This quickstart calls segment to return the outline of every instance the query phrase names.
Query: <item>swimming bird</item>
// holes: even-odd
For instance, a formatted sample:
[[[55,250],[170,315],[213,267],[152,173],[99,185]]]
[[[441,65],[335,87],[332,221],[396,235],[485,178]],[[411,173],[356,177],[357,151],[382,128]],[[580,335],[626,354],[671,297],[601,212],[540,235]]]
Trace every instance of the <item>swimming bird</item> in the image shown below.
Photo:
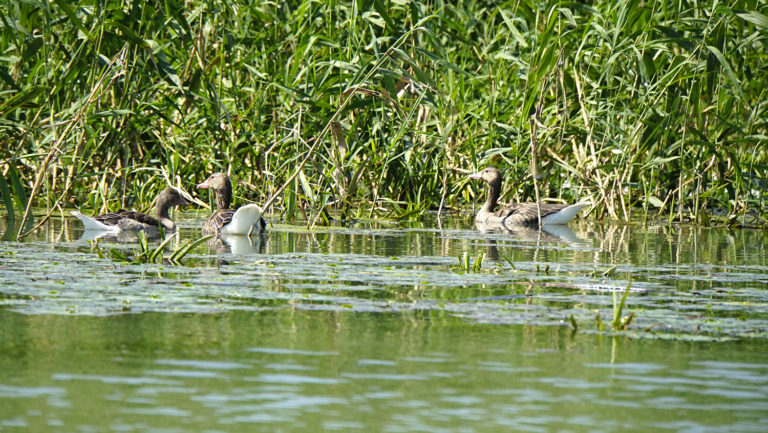
[[[158,196],[156,202],[156,212],[154,216],[139,212],[122,210],[115,212],[89,217],[77,211],[72,211],[71,214],[81,220],[86,230],[94,230],[114,232],[127,231],[143,231],[149,235],[158,234],[161,228],[167,232],[175,231],[176,227],[175,223],[169,216],[169,209],[174,206],[184,206],[188,204],[178,189],[173,187],[166,187]]]
[[[197,185],[197,189],[209,189],[214,193],[217,210],[210,215],[203,224],[203,234],[236,234],[249,235],[254,231],[261,233],[266,227],[266,223],[262,216],[262,209],[256,204],[245,205],[235,210],[229,208],[232,196],[232,186],[229,176],[224,173],[219,172],[211,175],[204,182]]]
[[[502,180],[499,170],[491,166],[468,177],[474,180],[482,180],[488,184],[488,192],[486,201],[476,216],[475,221],[487,227],[492,226],[505,226],[509,227],[520,226],[531,226],[538,225],[538,208],[536,203],[521,203],[508,205],[495,210],[501,190]],[[591,203],[582,202],[571,205],[540,203],[542,225],[562,225],[567,224],[576,216],[577,212]]]

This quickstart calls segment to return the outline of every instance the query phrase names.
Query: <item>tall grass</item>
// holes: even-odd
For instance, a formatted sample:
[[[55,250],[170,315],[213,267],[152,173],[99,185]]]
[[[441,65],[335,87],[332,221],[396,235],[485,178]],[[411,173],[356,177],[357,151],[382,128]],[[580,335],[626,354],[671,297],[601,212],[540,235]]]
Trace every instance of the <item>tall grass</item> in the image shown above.
[[[143,206],[167,183],[189,189],[213,171],[227,170],[237,179],[236,201],[265,201],[275,194],[273,211],[287,219],[304,215],[314,221],[331,203],[357,215],[416,216],[443,203],[453,207],[477,200],[483,187],[466,183],[465,173],[493,162],[506,174],[506,200],[533,200],[535,179],[541,197],[593,199],[596,217],[630,219],[636,207],[670,219],[708,221],[710,213],[724,211],[745,223],[765,225],[768,98],[768,6],[763,1],[689,2],[596,1],[591,4],[529,1],[448,3],[397,1],[316,2],[206,1],[30,1],[10,0],[0,5],[0,191],[5,209],[28,219],[31,207],[85,206],[98,210]]]

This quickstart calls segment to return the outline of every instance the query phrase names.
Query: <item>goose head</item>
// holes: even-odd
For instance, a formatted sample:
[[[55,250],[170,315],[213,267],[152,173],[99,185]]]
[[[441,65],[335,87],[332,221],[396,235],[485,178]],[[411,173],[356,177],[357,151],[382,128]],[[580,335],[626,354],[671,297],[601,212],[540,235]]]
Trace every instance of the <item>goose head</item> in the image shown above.
[[[231,182],[228,175],[222,172],[219,172],[212,174],[203,182],[197,185],[197,189],[209,189],[215,191],[219,191],[232,190]]]
[[[188,203],[183,196],[180,190],[174,187],[167,187],[157,196],[157,214],[161,216],[165,216],[169,208],[176,206],[187,206]]]
[[[490,185],[501,184],[501,175],[499,171],[496,167],[490,166],[476,173],[470,175],[468,179],[477,180],[481,180]]]
[[[232,192],[232,185],[229,177],[226,173],[218,172],[211,175],[203,182],[197,185],[197,189],[210,189],[214,194],[216,198],[218,209],[225,209],[229,208]]]

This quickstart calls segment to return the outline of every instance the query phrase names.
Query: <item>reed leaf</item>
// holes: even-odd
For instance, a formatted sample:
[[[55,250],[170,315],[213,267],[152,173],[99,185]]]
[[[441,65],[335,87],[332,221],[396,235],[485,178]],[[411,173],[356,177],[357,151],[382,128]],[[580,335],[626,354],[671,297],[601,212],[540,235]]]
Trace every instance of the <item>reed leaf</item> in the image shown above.
[[[11,221],[15,219],[14,204],[8,184],[3,176],[0,176],[0,193],[2,196],[5,208],[7,213],[8,219]]]

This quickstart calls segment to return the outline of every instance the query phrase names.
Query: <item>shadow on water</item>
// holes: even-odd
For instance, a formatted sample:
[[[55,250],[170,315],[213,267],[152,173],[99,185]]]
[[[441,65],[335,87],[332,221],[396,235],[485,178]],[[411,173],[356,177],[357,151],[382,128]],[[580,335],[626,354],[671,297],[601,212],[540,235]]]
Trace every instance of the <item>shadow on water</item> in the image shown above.
[[[303,226],[275,224],[266,235],[225,237],[195,247],[179,265],[123,261],[97,254],[96,248],[133,251],[137,244],[108,238],[89,242],[77,220],[60,217],[20,243],[5,237],[0,246],[0,430],[14,426],[35,431],[167,431],[174,428],[231,431],[249,430],[255,425],[269,430],[468,431],[619,431],[762,431],[768,406],[766,347],[768,316],[766,233],[758,230],[706,229],[688,226],[577,223],[558,231],[481,232],[464,218],[420,223],[357,222],[307,230]],[[165,255],[200,236],[200,216],[183,214]],[[627,330],[611,330],[612,317],[631,313],[636,317]],[[625,310],[616,312],[617,301],[629,287]],[[472,258],[471,266],[462,266],[461,257]],[[599,332],[597,314],[607,326]]]

